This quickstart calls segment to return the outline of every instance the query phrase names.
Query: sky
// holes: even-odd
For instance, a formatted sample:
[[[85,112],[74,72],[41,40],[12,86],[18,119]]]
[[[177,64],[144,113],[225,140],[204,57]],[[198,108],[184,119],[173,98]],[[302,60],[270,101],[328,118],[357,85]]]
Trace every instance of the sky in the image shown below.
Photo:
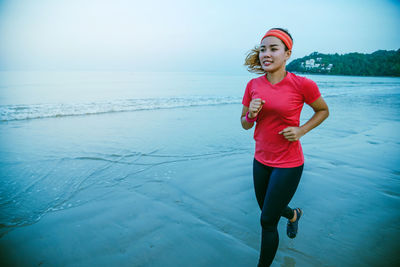
[[[291,60],[308,55],[313,52],[342,54],[352,52],[371,53],[377,50],[396,50],[400,48],[400,0],[308,0],[264,1],[207,0],[203,1],[183,0],[141,0],[0,0],[0,70],[95,70],[162,71],[192,71],[241,73],[247,71],[243,65],[247,52],[259,43],[261,38],[267,30],[273,27],[279,27],[288,29],[294,40]]]

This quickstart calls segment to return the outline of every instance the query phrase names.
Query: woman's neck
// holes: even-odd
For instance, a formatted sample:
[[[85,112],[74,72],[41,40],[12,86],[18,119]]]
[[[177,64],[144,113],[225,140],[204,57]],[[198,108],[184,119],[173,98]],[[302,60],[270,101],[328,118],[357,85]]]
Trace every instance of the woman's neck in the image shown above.
[[[285,68],[282,69],[272,73],[268,72],[266,75],[267,78],[270,83],[273,84],[279,83],[281,81],[286,77],[287,73],[285,69]]]

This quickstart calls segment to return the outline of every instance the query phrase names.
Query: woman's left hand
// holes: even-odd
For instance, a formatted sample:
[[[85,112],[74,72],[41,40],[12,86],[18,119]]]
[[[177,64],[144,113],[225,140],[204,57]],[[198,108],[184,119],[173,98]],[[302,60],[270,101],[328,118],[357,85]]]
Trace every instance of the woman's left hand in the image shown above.
[[[288,127],[279,132],[279,134],[283,134],[284,137],[289,141],[297,141],[306,133],[299,127]]]

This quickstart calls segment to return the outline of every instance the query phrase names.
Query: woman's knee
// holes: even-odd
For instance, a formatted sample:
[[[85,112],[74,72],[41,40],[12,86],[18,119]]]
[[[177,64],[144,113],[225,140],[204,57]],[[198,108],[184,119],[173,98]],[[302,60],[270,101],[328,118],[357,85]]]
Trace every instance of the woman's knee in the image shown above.
[[[279,221],[279,218],[280,216],[277,218],[273,216],[269,216],[268,214],[264,213],[262,213],[260,218],[260,222],[263,229],[267,231],[274,231],[277,229],[277,225]]]

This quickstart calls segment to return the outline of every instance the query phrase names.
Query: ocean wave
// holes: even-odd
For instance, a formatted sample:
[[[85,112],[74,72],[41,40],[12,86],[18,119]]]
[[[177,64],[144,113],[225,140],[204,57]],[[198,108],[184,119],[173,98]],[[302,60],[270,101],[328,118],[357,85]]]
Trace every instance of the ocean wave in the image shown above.
[[[241,104],[242,100],[242,96],[219,96],[211,97],[198,96],[194,97],[181,97],[159,98],[125,99],[106,101],[75,103],[53,103],[31,104],[0,105],[0,121],[5,122],[9,121],[48,118],[55,118],[71,116],[81,116],[120,112],[127,112],[147,110],[169,109],[202,106],[224,105],[235,104]],[[345,96],[349,94],[348,90],[341,89],[337,90],[326,90],[322,87],[324,97],[338,97]]]
[[[20,105],[4,105],[0,106],[0,121],[26,120],[30,119],[51,118],[73,116],[92,115],[96,114],[131,111],[151,110],[201,106],[235,104],[240,104],[242,99],[241,97],[175,97],[171,98],[158,98],[136,99],[128,99],[108,101],[84,103],[50,103],[42,104]]]

